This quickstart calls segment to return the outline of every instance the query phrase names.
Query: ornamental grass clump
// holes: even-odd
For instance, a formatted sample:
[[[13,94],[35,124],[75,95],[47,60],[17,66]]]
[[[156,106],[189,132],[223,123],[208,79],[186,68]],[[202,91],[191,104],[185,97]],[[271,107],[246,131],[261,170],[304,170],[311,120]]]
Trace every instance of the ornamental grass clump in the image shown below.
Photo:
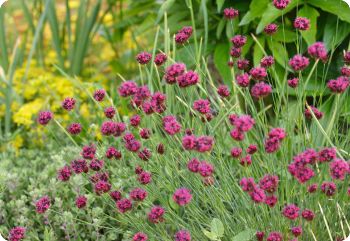
[[[198,34],[194,26],[184,27],[175,34],[172,46],[168,31],[164,31],[164,48],[160,55],[155,48],[153,54],[143,51],[135,57],[141,70],[138,80],[124,80],[109,93],[101,88],[89,94],[102,117],[99,123],[88,123],[81,118],[64,128],[65,124],[72,120],[55,119],[54,114],[48,111],[41,112],[38,118],[39,124],[62,130],[70,144],[77,146],[73,157],[58,171],[57,178],[65,185],[78,176],[83,180],[78,186],[71,186],[72,190],[78,190],[74,199],[66,202],[75,202],[76,208],[85,209],[98,203],[90,203],[83,195],[93,195],[104,203],[103,215],[118,221],[121,225],[116,230],[124,240],[232,240],[249,240],[253,239],[273,241],[290,240],[324,240],[324,236],[334,240],[350,233],[350,227],[346,217],[349,213],[349,191],[350,169],[348,148],[350,139],[340,117],[339,108],[347,96],[349,77],[339,71],[340,77],[323,83],[323,94],[321,98],[311,98],[304,89],[309,80],[320,74],[315,67],[327,69],[327,62],[333,59],[322,43],[317,42],[307,48],[297,48],[293,56],[285,56],[282,80],[277,75],[275,56],[266,51],[256,66],[251,66],[251,60],[241,60],[241,49],[248,41],[259,41],[255,36],[234,35],[231,40],[233,46],[227,54],[231,62],[231,82],[224,85],[214,82],[209,66],[198,45],[191,51],[188,43]],[[37,213],[45,213],[57,209],[48,194],[36,202]],[[88,130],[88,125],[99,125],[101,140],[95,140],[88,135],[80,140],[80,135]],[[309,31],[310,20],[298,16],[294,23],[296,30]],[[67,97],[61,107],[72,114],[80,100]],[[238,10],[229,8],[224,10],[223,16],[228,22],[240,16]],[[195,65],[186,64],[176,53],[177,48],[185,49]],[[278,26],[272,22],[265,27],[265,32],[273,38]],[[291,1],[276,1],[272,4],[282,12]],[[118,111],[123,105],[129,108],[129,114],[123,117]],[[349,53],[344,53],[344,66],[350,63]],[[98,232],[103,233],[107,227],[99,227]],[[334,106],[329,106],[329,99],[334,99]],[[116,170],[123,170],[123,174],[116,175]],[[289,99],[292,92],[294,100]]]

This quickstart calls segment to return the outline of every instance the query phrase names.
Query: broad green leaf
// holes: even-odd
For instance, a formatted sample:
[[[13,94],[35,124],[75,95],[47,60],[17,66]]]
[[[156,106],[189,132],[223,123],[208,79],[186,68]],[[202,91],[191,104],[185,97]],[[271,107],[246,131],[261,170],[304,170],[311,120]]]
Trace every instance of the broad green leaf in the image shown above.
[[[271,41],[271,39],[268,43],[269,48],[273,54],[274,58],[275,58],[276,62],[282,66],[286,66],[286,64],[288,60],[288,54],[285,48],[281,43],[276,41]]]
[[[206,237],[207,237],[211,240],[218,240],[218,238],[215,234],[204,229],[202,229],[202,231]]]
[[[252,0],[249,7],[251,14],[254,19],[257,17],[263,16],[262,15],[267,8],[269,3],[272,1],[268,0]]]
[[[242,48],[242,56],[245,56],[250,50],[251,52],[251,47],[254,42],[252,38],[248,38],[246,43]]]
[[[302,36],[307,43],[309,45],[313,44],[316,40],[317,26],[317,19],[319,15],[319,12],[314,8],[307,5],[306,4],[303,8],[298,11],[298,16],[308,18],[310,21],[310,29],[306,31],[300,31]]]
[[[211,223],[211,232],[215,234],[218,237],[222,237],[224,234],[224,226],[220,219],[214,218]]]
[[[157,18],[156,22],[158,23],[162,18],[165,12],[169,10],[167,9],[170,9],[175,2],[175,0],[166,0],[161,6],[158,12]]]
[[[230,69],[227,64],[229,60],[229,55],[230,47],[228,43],[224,43],[226,44],[220,44],[215,48],[214,57],[214,63],[224,81],[227,84],[231,82],[231,74]]]
[[[216,0],[217,8],[218,14],[220,12],[225,1],[226,0]]]
[[[337,17],[333,15],[328,15],[327,20],[324,30],[323,41],[324,42],[327,49],[330,50],[339,45],[350,33],[350,24],[347,23],[340,20],[339,19],[339,22]]]
[[[342,20],[347,22],[350,23],[350,9],[348,5],[344,2],[341,0],[331,0],[333,1],[327,0],[307,0],[308,4],[310,4],[320,8],[324,11],[331,13],[337,16]]]
[[[171,195],[169,198],[169,204],[172,209],[177,210],[179,209],[179,205],[177,205],[177,202],[176,204],[172,197]]]
[[[302,1],[291,1],[291,3],[282,11],[278,9],[271,3],[268,6],[261,19],[259,23],[256,31],[257,33],[258,34],[262,32],[265,26],[271,23],[283,14],[285,14],[292,10],[293,9],[299,4],[300,6],[302,3]]]
[[[225,19],[221,19],[217,27],[216,31],[216,35],[217,39],[220,39],[222,33],[224,28],[225,28],[227,21],[226,23]]]
[[[257,44],[254,45],[253,54],[253,60],[254,66],[260,65],[259,64],[261,60],[264,55],[263,51],[259,45]],[[264,48],[265,44],[265,39],[264,37],[261,37],[257,38],[257,39],[263,48]]]
[[[283,42],[289,43],[293,42],[297,40],[297,33],[295,31],[287,30],[285,28],[284,32],[282,28],[273,35],[273,40]]]
[[[239,25],[239,26],[243,26],[249,24],[253,19],[254,21],[254,16],[252,15],[250,11],[248,11],[243,17],[240,22]]]
[[[235,236],[233,238],[231,241],[247,241],[251,240],[255,233],[255,230],[251,229],[246,229],[248,230],[245,230],[239,233]]]

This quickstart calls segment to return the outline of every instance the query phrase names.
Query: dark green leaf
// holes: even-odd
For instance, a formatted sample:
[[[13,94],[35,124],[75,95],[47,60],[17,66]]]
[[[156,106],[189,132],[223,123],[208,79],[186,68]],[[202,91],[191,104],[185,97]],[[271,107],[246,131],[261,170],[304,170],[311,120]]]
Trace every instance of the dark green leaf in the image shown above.
[[[230,69],[227,64],[227,63],[229,60],[229,52],[230,48],[229,44],[225,43],[227,44],[220,44],[215,48],[214,57],[214,63],[219,72],[225,83],[231,83],[231,76]]]
[[[255,66],[259,65],[260,61],[264,55],[263,51],[259,45],[257,44],[254,45],[253,54],[253,60],[254,66]],[[265,45],[265,39],[264,37],[261,37],[257,38],[257,39],[261,45],[263,49]]]
[[[316,40],[317,26],[317,19],[319,15],[318,11],[314,8],[311,7],[307,5],[306,5],[301,9],[299,10],[298,15],[299,16],[308,18],[310,21],[310,29],[306,31],[301,31],[301,34],[304,39],[308,45],[309,45],[313,44]]]
[[[282,66],[286,66],[286,64],[288,60],[288,54],[285,47],[280,42],[274,41],[268,41],[268,45],[277,63],[281,65]]]
[[[325,0],[308,0],[307,2],[310,4],[320,8],[324,11],[331,13],[337,16],[342,20],[347,22],[350,23],[350,9],[348,5],[344,2],[341,0],[331,0],[333,1]]]
[[[302,1],[292,1],[287,7],[287,8],[282,11],[276,8],[272,3],[268,5],[268,6],[261,19],[260,23],[259,23],[256,31],[258,34],[262,32],[265,26],[271,23],[279,17],[284,13],[285,14],[295,8],[298,4],[301,5],[302,3]]]
[[[350,33],[350,24],[347,23],[340,20],[335,16],[333,15],[329,15],[324,29],[323,41],[325,44],[327,49],[330,50],[332,49],[342,42]]]

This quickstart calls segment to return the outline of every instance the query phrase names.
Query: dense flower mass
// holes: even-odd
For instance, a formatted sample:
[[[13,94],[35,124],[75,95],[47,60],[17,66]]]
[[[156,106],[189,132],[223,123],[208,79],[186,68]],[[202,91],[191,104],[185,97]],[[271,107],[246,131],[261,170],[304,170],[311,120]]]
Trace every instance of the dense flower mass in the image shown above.
[[[305,69],[309,64],[309,60],[308,58],[301,55],[296,55],[289,60],[289,64],[295,72],[296,71],[301,71]]]
[[[294,220],[299,217],[299,210],[301,210],[297,206],[293,204],[288,204],[290,205],[287,205],[283,208],[282,213],[285,217],[289,219]]]
[[[87,203],[87,199],[86,197],[82,195],[83,196],[78,196],[76,199],[75,203],[77,208],[81,209],[85,207]]]
[[[259,82],[254,85],[251,90],[251,95],[257,99],[260,99],[268,96],[272,92],[272,88],[271,85],[263,82]]]
[[[233,19],[239,16],[239,11],[233,8],[225,8],[223,14],[224,12],[224,17],[227,19]]]
[[[181,230],[177,232],[174,237],[175,239],[175,241],[191,241],[191,237],[190,233],[186,230]]]
[[[317,42],[308,47],[308,54],[312,57],[316,59],[321,59],[322,61],[326,61],[328,57],[327,56],[327,51],[325,46],[324,43],[320,42]]]
[[[104,97],[105,99],[106,91],[103,89],[98,89],[100,90],[96,90],[93,95],[94,99],[99,102],[103,101]]]
[[[185,188],[180,188],[175,191],[173,195],[173,199],[178,205],[183,206],[188,204],[192,200],[192,196],[190,190]]]
[[[164,220],[165,209],[163,207],[159,206],[153,206],[148,214],[148,218],[151,223],[155,223],[155,224],[163,222]]]
[[[250,72],[249,72],[252,78],[252,79],[260,81],[265,79],[267,77],[267,73],[265,68],[263,68],[264,66],[262,67],[256,67],[251,69]]]
[[[310,27],[310,20],[304,17],[297,17],[294,22],[294,26],[296,29],[303,30],[308,30]]]
[[[145,233],[139,232],[137,233],[133,236],[133,237],[132,241],[147,241],[148,239],[148,237]]]
[[[272,35],[276,33],[278,29],[278,25],[271,23],[273,24],[267,24],[269,25],[265,26],[264,31],[266,34],[271,35]]]
[[[62,108],[68,111],[72,111],[70,110],[74,109],[76,102],[76,100],[74,98],[68,97],[64,99],[62,103]]]
[[[41,214],[46,212],[50,207],[51,205],[51,201],[49,197],[48,196],[44,196],[38,200],[35,204],[36,208],[36,212]]]
[[[306,108],[304,113],[306,118],[308,119],[312,119],[312,115],[311,113],[312,110],[312,112],[315,116],[317,119],[321,119],[323,116],[324,115],[323,112],[319,111],[316,107],[312,106],[310,106],[310,109],[309,108]],[[311,111],[309,110],[312,109],[311,110]]]
[[[82,127],[80,123],[74,123],[70,124],[67,128],[67,130],[70,134],[74,135],[78,135],[82,130]]]
[[[146,52],[143,52],[139,53],[136,57],[137,62],[138,62],[143,65],[147,64],[150,60],[151,60],[152,56],[150,53]]]
[[[273,3],[276,8],[281,10],[286,8],[290,2],[290,0],[273,0]]]
[[[43,111],[39,113],[38,119],[38,123],[42,125],[46,125],[51,121],[49,120],[53,119],[53,115],[52,112],[48,111]]]
[[[344,76],[341,76],[336,79],[330,80],[327,84],[328,89],[334,93],[343,93],[347,89],[350,84],[350,79]]]
[[[159,53],[155,56],[154,63],[158,66],[160,66],[164,64],[167,60],[167,55],[163,53]]]
[[[193,30],[191,26],[186,26],[184,27],[180,30],[178,32],[175,36],[175,42],[179,44],[183,44],[188,41],[189,38],[191,37]]]
[[[12,228],[9,233],[8,240],[11,241],[19,241],[25,238],[26,228],[19,226]]]

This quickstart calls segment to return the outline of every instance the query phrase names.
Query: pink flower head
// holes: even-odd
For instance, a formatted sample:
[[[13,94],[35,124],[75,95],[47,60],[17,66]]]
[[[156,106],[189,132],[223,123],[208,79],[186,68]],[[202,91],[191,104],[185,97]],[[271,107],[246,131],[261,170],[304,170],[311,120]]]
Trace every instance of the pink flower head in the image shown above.
[[[239,58],[241,56],[242,50],[241,48],[232,47],[230,51],[230,56],[234,58]]]
[[[259,187],[255,186],[251,192],[249,194],[253,202],[258,203],[262,203],[264,202],[266,197],[265,192],[261,189]]]
[[[265,200],[265,204],[272,208],[273,207],[275,206],[278,201],[277,197],[274,195],[269,195],[271,196],[266,196]]]
[[[258,148],[257,146],[258,145],[250,144],[246,150],[247,153],[251,155],[257,152]]]
[[[76,102],[76,100],[74,98],[68,97],[64,99],[62,103],[62,108],[68,111],[72,111],[70,110],[74,109]]]
[[[267,68],[272,66],[275,62],[274,57],[272,56],[266,56],[262,58],[260,62],[260,64],[263,68]]]
[[[349,165],[346,161],[339,159],[335,159],[335,160],[331,162],[329,166],[330,168],[330,172],[333,179],[344,180],[344,179],[348,173],[349,175],[350,168],[349,170]]]
[[[111,188],[111,184],[109,182],[102,180],[100,180],[95,183],[94,190],[97,195],[103,195],[101,194],[109,192]]]
[[[245,156],[240,158],[240,164],[243,166],[250,166],[252,164],[252,160],[251,155],[247,155]]]
[[[147,64],[150,60],[151,60],[152,56],[150,53],[146,52],[139,52],[141,53],[137,54],[136,58],[137,62],[143,65]]]
[[[80,123],[74,123],[70,124],[67,128],[67,130],[70,134],[74,135],[78,135],[82,130],[82,127]]]
[[[240,156],[242,152],[242,148],[238,147],[233,147],[231,150],[231,155],[233,158],[237,158],[240,157]]]
[[[262,82],[258,82],[253,86],[251,90],[251,94],[254,98],[259,99],[266,97],[270,94],[271,94],[272,90],[271,84],[270,86],[269,84]]]
[[[198,166],[198,171],[200,175],[204,177],[211,176],[213,174],[214,170],[214,166],[212,164],[205,161],[201,161],[199,165]]]
[[[350,77],[350,67],[346,66],[344,66],[341,68],[341,72],[342,76],[349,77]]]
[[[317,191],[318,187],[318,186],[315,182],[313,185],[312,183],[309,187],[308,185],[308,189],[307,189],[309,193],[313,193]]]
[[[292,234],[296,237],[300,236],[302,233],[302,227],[300,226],[295,226],[297,227],[292,227],[291,230]]]
[[[134,127],[136,127],[140,124],[141,120],[141,117],[138,115],[133,115],[130,119],[130,125]]]
[[[213,147],[214,143],[214,138],[210,136],[200,136],[196,138],[195,143],[195,150],[199,152],[204,152],[211,151]]]
[[[237,74],[236,79],[237,85],[239,85],[241,87],[248,87],[250,82],[250,79],[249,74],[245,73],[244,73],[240,75],[238,75]]]
[[[228,19],[233,19],[239,16],[239,11],[233,8],[225,8],[223,12],[225,18]]]
[[[129,199],[125,198],[120,200],[116,202],[117,209],[118,209],[120,213],[124,213],[132,209],[132,203]]]
[[[319,120],[320,119],[323,117],[323,112],[319,111],[316,107],[312,106],[310,106],[311,110],[310,112],[309,108],[306,108],[304,112],[305,116],[307,119],[311,119],[313,118],[311,112],[312,111],[316,118],[317,119]]]
[[[159,143],[156,148],[158,154],[162,154],[161,155],[165,153],[165,149],[164,145],[165,144]]]
[[[243,47],[246,43],[247,42],[247,38],[244,36],[241,35],[237,35],[232,38],[231,39],[232,44],[233,42],[234,47],[239,48]]]
[[[309,63],[310,63],[308,58],[301,55],[297,54],[289,60],[289,64],[295,72],[296,71],[301,71],[308,67]]]
[[[104,98],[106,94],[106,91],[103,89],[98,89],[100,90],[96,90],[93,95],[94,99],[99,102],[103,101]]]
[[[145,233],[140,232],[136,233],[133,237],[133,240],[131,241],[147,241],[148,239],[148,237]]]
[[[194,158],[190,160],[187,164],[187,166],[188,170],[194,173],[197,173],[198,172],[198,168],[200,164],[200,161],[198,159]]]
[[[154,62],[157,66],[161,66],[162,65],[166,62],[167,58],[167,55],[163,53],[158,53],[155,57]]]
[[[323,149],[319,151],[318,156],[319,163],[320,162],[328,162],[334,160],[336,157],[336,149],[332,147],[333,148],[323,148]]]
[[[327,84],[327,86],[331,92],[336,93],[343,93],[347,89],[350,84],[349,78],[344,76],[341,76],[334,80],[330,80]]]
[[[335,193],[337,188],[335,183],[331,182],[323,182],[321,185],[321,191],[327,195],[325,196],[333,196]]]
[[[148,217],[149,221],[156,224],[159,223],[163,222],[164,220],[165,209],[163,207],[159,206],[153,206],[148,214]]]
[[[290,2],[290,0],[273,0],[273,3],[276,8],[280,10],[285,9],[288,5]]]
[[[254,179],[250,177],[251,178],[247,178],[245,177],[241,179],[240,183],[239,183],[241,187],[244,192],[251,192],[255,189],[256,185]]]
[[[255,235],[257,239],[257,241],[263,241],[265,234],[265,233],[261,231],[257,231]]]
[[[91,161],[89,166],[90,168],[91,169],[95,171],[99,171],[103,168],[104,164],[104,161],[103,160],[94,159],[92,160]]]
[[[268,136],[269,138],[273,138],[275,137],[279,139],[279,140],[283,140],[286,136],[287,135],[284,129],[282,128],[272,128],[269,133]]]
[[[320,59],[325,62],[326,60],[327,62],[327,51],[325,46],[324,43],[320,42],[317,42],[308,47],[308,54],[312,57],[316,59]]]
[[[148,184],[152,181],[152,177],[151,173],[146,171],[142,171],[138,176],[138,179],[139,183],[144,184],[142,185],[146,185]]]
[[[122,156],[121,152],[116,149],[117,148],[110,146],[112,147],[110,147],[107,149],[105,154],[108,159],[117,158],[115,159],[120,159]]]
[[[145,148],[139,152],[138,155],[140,159],[146,161],[150,159],[152,155],[152,154],[150,150],[146,148]]]
[[[176,190],[173,195],[173,199],[178,205],[183,206],[184,206],[190,203],[192,199],[192,195],[190,190],[185,188],[180,188]]]
[[[296,88],[298,86],[299,82],[299,78],[291,78],[293,79],[288,79],[287,82],[289,87],[294,88]]]
[[[254,67],[256,68],[252,68],[249,73],[250,73],[250,74],[252,78],[252,79],[260,81],[265,79],[267,77],[267,73],[265,68],[261,67]]]
[[[104,109],[104,113],[107,118],[112,119],[116,113],[116,111],[114,107],[110,106],[111,107],[108,107]]]
[[[234,61],[230,60],[227,62],[227,64],[231,69],[234,65]]]
[[[149,139],[151,135],[151,130],[147,128],[142,128],[139,133],[141,138],[144,139]]]
[[[217,92],[221,97],[225,98],[229,96],[230,95],[230,91],[228,87],[229,86],[224,85],[220,85],[217,90]]]
[[[83,158],[88,159],[93,159],[95,155],[96,151],[96,148],[94,144],[89,144],[91,145],[84,146],[82,149],[82,150],[81,154]]]
[[[273,138],[268,138],[266,139],[264,144],[265,150],[268,153],[273,153],[277,151],[278,150],[279,150],[281,142],[277,137],[271,137]]]
[[[130,198],[135,201],[142,201],[147,197],[148,193],[144,189],[140,188],[137,188],[133,189],[130,193]]]
[[[185,72],[186,68],[185,64],[181,63],[175,63],[166,68],[165,74],[164,78],[168,84],[173,84],[177,82],[177,77],[181,75]]]
[[[120,191],[111,191],[109,194],[112,199],[116,202],[122,199],[122,195]]]
[[[191,241],[191,237],[190,232],[189,232],[186,230],[181,230],[177,232],[174,237],[175,239],[175,241]]]
[[[230,131],[230,135],[233,139],[237,141],[241,141],[244,140],[245,136],[244,132],[240,130],[237,128],[234,129]]]
[[[281,233],[277,232],[271,232],[267,238],[267,241],[283,241],[283,237]]]
[[[175,116],[170,116],[172,115],[163,117],[162,122],[163,120],[163,127],[166,132],[170,135],[174,135],[179,132],[181,131],[181,127],[182,127],[180,123],[179,124]]]
[[[194,100],[193,107],[193,108],[199,112],[199,113],[204,114],[210,113],[210,104],[209,100],[205,99],[200,99],[195,101]]]
[[[64,182],[69,180],[71,175],[72,175],[71,168],[68,166],[64,166],[64,167],[58,170],[58,174],[57,177],[59,180]]]
[[[125,97],[133,95],[137,92],[137,88],[138,88],[137,84],[133,81],[126,81],[122,83],[118,89],[118,92],[120,96]]]
[[[102,135],[108,136],[115,135],[117,131],[117,123],[113,121],[106,121],[102,123],[101,127],[101,131]]]
[[[191,37],[193,30],[194,29],[190,26],[186,26],[184,27],[180,30],[178,32],[175,36],[175,42],[179,44],[183,44]]]
[[[44,196],[38,200],[35,204],[36,208],[36,212],[41,214],[46,212],[50,207],[51,205],[51,201],[49,197],[48,196]]]
[[[19,241],[25,238],[26,228],[19,226],[12,228],[9,233],[8,239],[10,240],[8,241]]]
[[[350,64],[350,51],[346,51],[348,52],[345,52],[343,58],[344,58],[344,62],[347,64]]]
[[[312,221],[313,220],[315,216],[314,212],[308,209],[304,209],[302,212],[302,214],[301,214],[304,219],[308,221]]]
[[[83,172],[87,173],[88,171],[88,167],[87,162],[83,159],[76,159],[71,162],[71,165],[70,165],[74,172],[74,173],[79,174]]]
[[[271,175],[267,174],[260,180],[259,184],[260,188],[267,192],[272,193],[273,193],[277,190],[278,186],[279,180],[278,176],[274,175]]]
[[[294,204],[288,204],[290,205],[286,205],[283,209],[282,212],[283,216],[284,216],[289,219],[292,220],[294,220],[298,218],[299,216],[299,211],[300,211],[299,207],[298,207]]]
[[[273,24],[267,24],[269,25],[265,26],[264,31],[266,34],[271,35],[272,35],[276,33],[278,29],[278,25],[271,23]]]
[[[193,135],[185,135],[182,139],[182,145],[185,150],[194,150],[196,147],[197,138]]]
[[[301,30],[305,31],[303,30],[308,30],[310,27],[310,20],[308,18],[302,17],[297,17],[294,22],[294,27],[297,29]]]
[[[81,195],[82,196],[78,196],[75,201],[76,207],[80,209],[84,208],[86,206],[87,202],[87,198],[85,196]]]
[[[242,115],[234,119],[232,124],[239,130],[243,132],[247,132],[251,130],[253,127],[255,123],[255,120],[249,115]]]
[[[109,191],[110,187],[111,187],[109,183],[108,184],[109,176],[108,172],[97,172],[89,178],[91,182],[96,184],[97,182],[102,181],[106,183],[101,183],[96,186],[95,187],[95,192],[99,195],[105,192]]]
[[[180,87],[184,88],[192,85],[196,85],[199,81],[199,75],[195,72],[191,70],[189,70],[189,71],[179,76],[178,76],[177,80],[179,87]]]
[[[38,123],[42,125],[46,125],[51,121],[49,120],[53,119],[53,115],[52,112],[48,111],[43,111],[39,113],[38,118]]]
[[[249,60],[245,59],[238,59],[237,62],[237,68],[241,70],[245,70],[249,68],[249,64],[250,64]]]

